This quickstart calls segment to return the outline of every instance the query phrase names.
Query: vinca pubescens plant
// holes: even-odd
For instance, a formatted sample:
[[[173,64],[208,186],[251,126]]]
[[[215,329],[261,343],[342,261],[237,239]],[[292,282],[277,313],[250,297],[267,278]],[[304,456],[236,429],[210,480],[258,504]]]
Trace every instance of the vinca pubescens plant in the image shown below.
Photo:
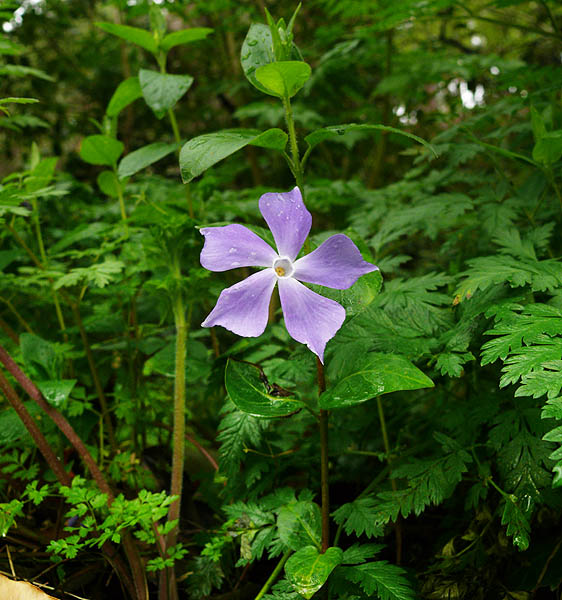
[[[353,2],[323,0],[297,8],[281,3],[274,12],[292,14],[288,21],[229,0],[202,3],[93,3],[94,11],[78,18],[77,56],[67,56],[75,81],[49,75],[22,64],[0,66],[0,76],[17,77],[21,86],[2,90],[7,99],[39,98],[41,103],[10,107],[7,136],[18,128],[23,163],[6,174],[1,184],[0,387],[6,399],[0,414],[0,529],[11,549],[3,571],[31,578],[45,572],[53,584],[88,598],[251,598],[259,600],[531,597],[560,587],[561,344],[560,259],[562,132],[560,46],[562,15],[555,2]],[[30,127],[47,128],[53,121],[51,106],[36,107],[82,86],[83,109],[24,149]],[[38,48],[28,64],[40,66],[52,53],[32,37]],[[10,40],[0,50],[16,62],[22,49]],[[49,83],[49,88],[25,87],[28,75]],[[61,31],[48,12],[42,23],[46,31]],[[49,144],[79,129],[80,140]],[[85,560],[93,577],[79,589]]]

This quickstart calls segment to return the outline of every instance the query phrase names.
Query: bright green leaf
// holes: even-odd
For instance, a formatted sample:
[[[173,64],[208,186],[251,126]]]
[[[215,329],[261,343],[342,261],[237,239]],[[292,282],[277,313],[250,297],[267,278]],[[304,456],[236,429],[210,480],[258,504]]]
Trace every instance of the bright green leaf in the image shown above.
[[[142,92],[138,77],[130,77],[121,82],[111,98],[106,110],[106,114],[111,117],[117,116],[124,108],[142,96]]]
[[[98,174],[97,178],[97,182],[98,186],[103,193],[108,196],[113,198],[117,198],[119,193],[119,188],[120,184],[117,177],[113,171],[106,170]]]
[[[255,76],[257,80],[263,87],[268,94],[280,98],[291,98],[299,91],[310,77],[311,73],[311,69],[309,65],[302,61],[283,61],[279,62],[274,62],[258,68],[255,72]]]
[[[106,165],[110,166],[114,165],[123,151],[124,147],[123,143],[116,139],[105,135],[92,135],[83,139],[80,150],[80,156],[86,162],[96,165]]]
[[[56,407],[61,407],[66,400],[67,400],[75,385],[77,380],[74,379],[70,380],[50,380],[37,382],[37,386],[47,401],[52,405]]]
[[[173,75],[145,69],[139,70],[139,78],[142,94],[147,104],[159,119],[163,117],[169,109],[173,108],[177,102],[187,91],[193,83],[193,77],[186,75]]]
[[[349,132],[362,131],[384,131],[404,136],[409,138],[421,144],[428,149],[437,157],[438,155],[434,147],[423,139],[417,136],[401,130],[388,126],[376,124],[344,124],[326,127],[315,131],[307,135],[305,139],[311,149],[323,141],[336,138],[343,136]]]
[[[106,32],[133,43],[145,49],[154,54],[157,54],[157,45],[152,33],[146,30],[130,26],[104,22],[99,22],[95,24]]]
[[[132,175],[163,158],[173,152],[176,148],[176,144],[168,144],[161,142],[157,142],[138,149],[130,153],[121,160],[118,169],[118,175],[121,179]]]
[[[542,164],[550,165],[558,161],[562,156],[562,130],[557,130],[543,135],[536,143],[533,149],[532,155],[534,160]]]
[[[320,406],[324,409],[330,409],[356,405],[383,394],[403,390],[413,390],[423,388],[433,387],[434,383],[407,359],[399,355],[380,353],[371,353],[360,362],[354,372],[338,381],[329,389],[320,396]]]
[[[204,39],[213,32],[213,28],[200,27],[195,28],[191,28],[178,31],[167,34],[163,39],[160,45],[161,49],[167,52],[174,46],[190,43]]]
[[[256,130],[226,130],[199,136],[190,140],[182,147],[179,160],[183,183],[188,183],[193,179],[221,160],[233,154],[248,145],[283,151],[286,145],[288,137],[286,133],[280,129],[275,128],[260,132]]]
[[[255,70],[274,61],[273,44],[270,30],[268,26],[261,24],[252,24],[243,43],[241,51],[241,63],[245,76],[252,85],[262,92],[268,94],[267,89],[256,79]]]
[[[342,562],[343,552],[340,548],[334,547],[328,548],[324,554],[319,553],[315,546],[306,546],[297,551],[290,557],[285,566],[285,572],[288,579],[296,592],[300,594],[308,600],[324,585],[332,571]]]
[[[272,396],[263,379],[260,369],[250,364],[229,360],[226,367],[225,376],[225,385],[230,398],[238,408],[244,412],[257,417],[273,418],[286,416],[300,409],[304,406],[302,402],[291,397]]]

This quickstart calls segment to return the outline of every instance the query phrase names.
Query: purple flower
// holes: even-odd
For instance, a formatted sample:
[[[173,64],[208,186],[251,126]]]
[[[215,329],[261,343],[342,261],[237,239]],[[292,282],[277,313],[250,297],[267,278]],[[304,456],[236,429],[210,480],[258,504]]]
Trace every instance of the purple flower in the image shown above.
[[[259,199],[259,208],[272,233],[278,252],[246,227],[236,224],[219,227],[202,228],[200,232],[206,238],[200,259],[202,266],[209,270],[218,272],[241,267],[267,267],[222,291],[215,307],[202,324],[203,327],[222,326],[242,337],[257,337],[263,333],[267,324],[270,299],[277,282],[286,327],[291,337],[304,344],[322,360],[326,343],[337,333],[345,319],[345,310],[341,305],[310,290],[301,281],[338,289],[346,289],[353,285],[361,275],[377,270],[376,266],[364,261],[358,249],[348,236],[341,234],[333,235],[312,252],[295,260],[310,230],[312,218],[305,206],[299,188],[295,187],[292,191],[285,193],[266,193]]]

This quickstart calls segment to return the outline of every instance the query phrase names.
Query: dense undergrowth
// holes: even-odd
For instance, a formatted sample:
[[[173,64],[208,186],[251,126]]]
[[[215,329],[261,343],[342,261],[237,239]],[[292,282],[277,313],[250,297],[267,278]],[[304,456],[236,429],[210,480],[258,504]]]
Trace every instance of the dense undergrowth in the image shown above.
[[[23,0],[0,3],[4,34],[0,40],[1,237],[0,264],[0,494],[1,572],[48,585],[55,597],[295,600],[305,598],[409,600],[414,599],[559,598],[561,582],[562,436],[562,9],[557,1],[492,0],[365,1],[307,0],[299,10],[293,3],[187,2]],[[201,227],[243,223],[271,243],[257,206],[262,193],[288,191],[298,184],[314,220],[307,253],[334,233],[345,233],[380,270],[361,277],[348,291],[311,286],[346,307],[347,320],[327,345],[323,369],[312,352],[289,336],[275,294],[267,328],[260,337],[239,337],[220,327],[200,327],[223,289],[251,274],[249,267],[214,274],[200,266]]]

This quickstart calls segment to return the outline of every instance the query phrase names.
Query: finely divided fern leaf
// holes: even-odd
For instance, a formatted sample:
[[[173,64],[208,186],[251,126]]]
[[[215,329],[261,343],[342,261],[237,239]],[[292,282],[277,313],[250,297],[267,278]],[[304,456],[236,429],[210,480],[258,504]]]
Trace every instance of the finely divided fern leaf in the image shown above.
[[[405,575],[405,571],[401,568],[383,561],[377,561],[346,568],[344,575],[350,581],[359,585],[364,592],[371,598],[375,594],[382,600],[413,600],[416,596],[414,591]]]

